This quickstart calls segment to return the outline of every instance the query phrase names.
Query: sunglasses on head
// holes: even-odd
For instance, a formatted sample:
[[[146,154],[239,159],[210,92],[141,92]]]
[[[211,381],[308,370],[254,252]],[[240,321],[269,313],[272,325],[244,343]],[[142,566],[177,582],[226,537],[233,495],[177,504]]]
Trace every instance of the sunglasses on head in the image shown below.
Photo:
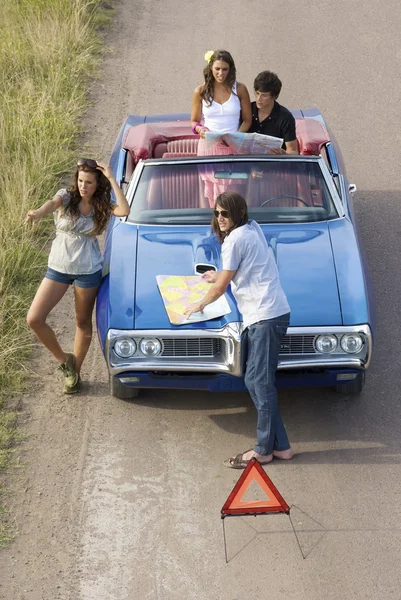
[[[80,158],[79,160],[78,158],[77,165],[78,167],[86,165],[87,166],[94,169],[97,167],[97,163],[96,161],[92,159]]]
[[[220,211],[216,209],[214,211],[214,215],[217,219],[218,218],[220,214],[223,218],[229,218],[229,212],[226,210],[222,210]]]

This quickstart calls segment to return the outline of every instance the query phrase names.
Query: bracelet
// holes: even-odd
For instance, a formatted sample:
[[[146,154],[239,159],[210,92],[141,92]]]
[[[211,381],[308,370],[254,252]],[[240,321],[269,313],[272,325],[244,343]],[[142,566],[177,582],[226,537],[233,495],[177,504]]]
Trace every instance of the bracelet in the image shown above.
[[[197,122],[193,127],[192,130],[193,133],[195,134],[199,133],[196,130],[196,129],[198,126],[203,127],[202,123]]]

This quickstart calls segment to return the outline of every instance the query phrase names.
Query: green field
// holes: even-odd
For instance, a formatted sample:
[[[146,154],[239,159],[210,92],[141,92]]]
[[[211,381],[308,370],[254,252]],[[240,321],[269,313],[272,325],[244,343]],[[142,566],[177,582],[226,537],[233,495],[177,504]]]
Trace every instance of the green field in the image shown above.
[[[52,197],[63,175],[72,169],[81,141],[79,137],[90,79],[95,74],[101,51],[99,28],[108,21],[110,13],[99,0],[3,0],[0,24],[0,475],[12,462],[13,448],[17,434],[17,414],[10,409],[9,400],[23,390],[27,362],[34,340],[25,323],[25,316],[45,267],[47,258],[47,244],[51,230],[51,219],[46,219],[35,229],[23,225],[26,212]],[[0,546],[8,539],[4,527],[4,510],[0,508]]]

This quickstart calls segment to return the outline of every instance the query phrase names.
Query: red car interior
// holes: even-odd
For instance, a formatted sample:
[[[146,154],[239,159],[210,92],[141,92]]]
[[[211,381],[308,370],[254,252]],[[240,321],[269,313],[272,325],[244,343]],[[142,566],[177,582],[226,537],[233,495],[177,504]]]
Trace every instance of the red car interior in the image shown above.
[[[285,165],[272,162],[264,166],[263,176],[250,177],[246,185],[241,181],[227,181],[226,185],[244,195],[249,206],[259,206],[271,199],[265,206],[322,206],[322,193],[319,180],[313,185],[305,168],[302,164],[297,165],[297,172],[286,172]],[[158,158],[174,158],[196,156],[199,136],[191,133],[190,121],[173,121],[137,125],[127,130],[123,142],[123,148],[127,150],[126,181],[130,178],[137,162],[141,159]],[[203,181],[214,174],[204,167],[198,169],[184,169],[179,165],[172,165],[170,170],[163,169],[163,174],[151,179],[148,191],[148,210],[195,208],[209,208],[209,203],[203,194]],[[322,148],[329,140],[327,130],[318,120],[309,119],[296,119],[296,132],[299,151],[299,155],[319,155]]]

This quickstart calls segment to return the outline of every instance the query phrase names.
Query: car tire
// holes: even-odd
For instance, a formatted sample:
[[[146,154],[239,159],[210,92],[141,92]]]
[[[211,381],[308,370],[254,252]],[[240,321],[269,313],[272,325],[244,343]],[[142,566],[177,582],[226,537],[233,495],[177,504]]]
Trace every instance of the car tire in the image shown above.
[[[356,376],[353,380],[348,383],[341,385],[336,385],[336,392],[345,395],[355,395],[361,393],[364,387],[365,381],[365,371]]]
[[[110,376],[109,379],[109,384],[110,392],[111,396],[124,400],[130,400],[136,398],[139,394],[139,389],[134,387],[127,386],[121,383],[118,378]]]

